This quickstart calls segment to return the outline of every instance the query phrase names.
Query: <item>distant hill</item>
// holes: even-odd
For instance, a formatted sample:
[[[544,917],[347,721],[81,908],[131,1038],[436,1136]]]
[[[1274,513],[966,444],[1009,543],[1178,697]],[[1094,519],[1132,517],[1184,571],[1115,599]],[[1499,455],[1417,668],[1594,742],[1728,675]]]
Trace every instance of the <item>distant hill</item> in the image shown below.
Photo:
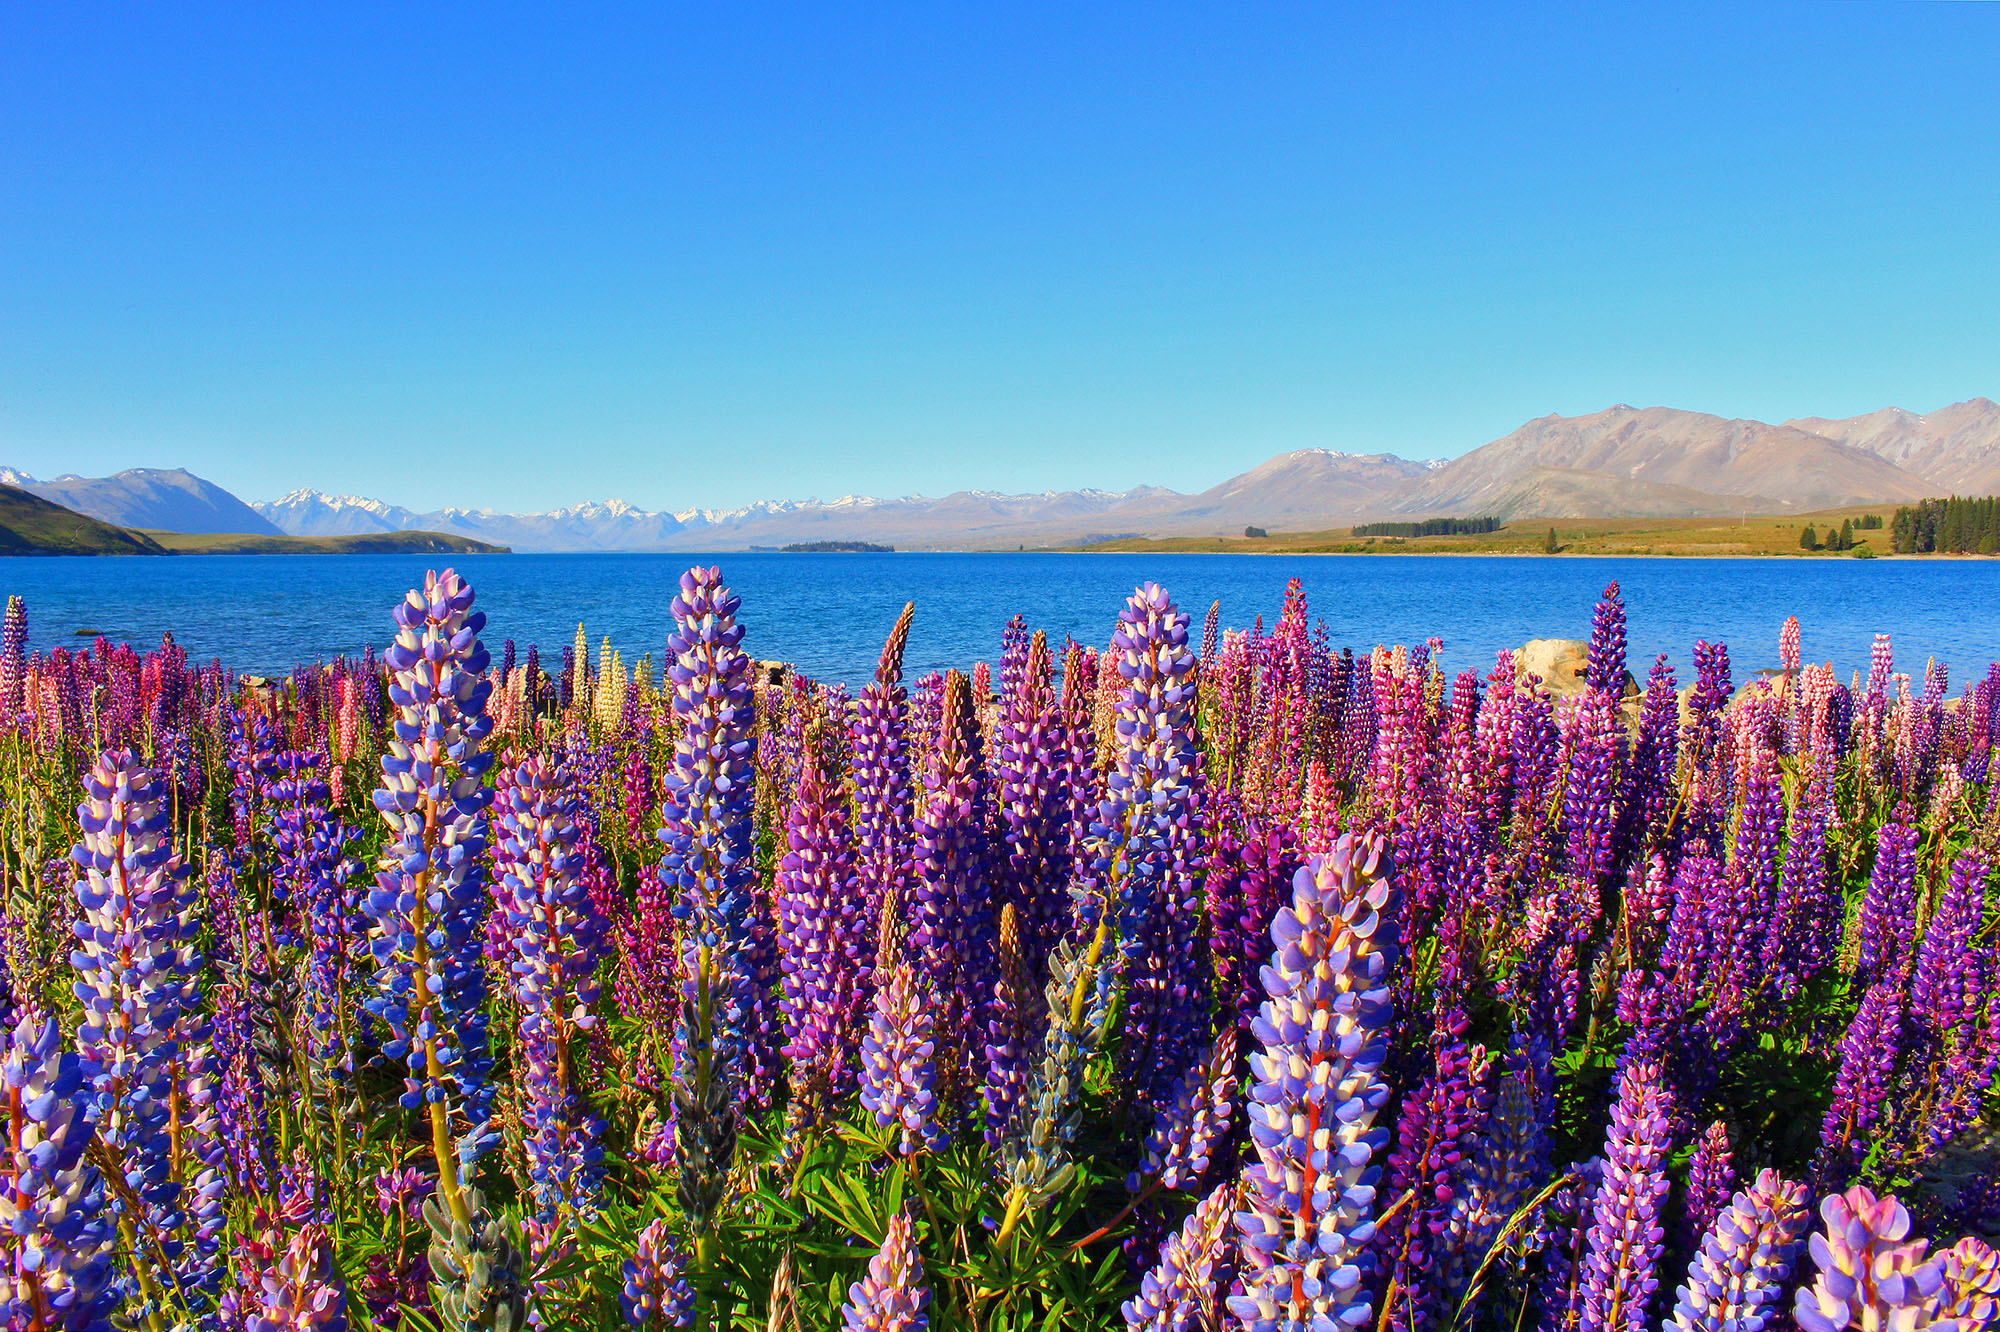
[[[0,482],[17,486],[81,514],[122,527],[192,533],[235,533],[279,535],[281,530],[227,490],[181,469],[133,468],[105,478],[85,478],[71,474],[43,481],[10,468],[0,468]]]
[[[1747,500],[1783,509],[1814,510],[1851,504],[1920,498],[1927,491],[1923,480],[1876,455],[1797,428],[1659,407],[1641,409],[1622,405],[1582,417],[1541,417],[1441,468],[1397,502],[1402,511],[1515,516],[1499,506],[1535,469],[1551,469],[1596,474],[1593,517],[1622,513],[1616,483],[1636,482],[1723,497],[1708,512],[1727,512]],[[1644,504],[1639,512],[1660,512]]]
[[[1389,453],[1306,448],[1285,452],[1195,494],[1151,486],[1010,493],[968,489],[941,496],[768,499],[733,509],[647,510],[617,499],[527,513],[463,507],[419,511],[381,499],[299,490],[254,506],[185,471],[136,470],[93,481],[69,476],[45,483],[0,470],[0,482],[11,480],[109,523],[184,532],[339,537],[425,533],[529,551],[725,551],[832,542],[889,545],[905,550],[1065,546],[1106,534],[1158,537],[1236,535],[1248,527],[1296,531],[1335,530],[1367,521],[1437,516],[1517,518],[1656,518],[1794,514],[1857,504],[1902,504],[1940,494],[2000,493],[2000,404],[1974,397],[1920,416],[1895,407],[1846,419],[1808,417],[1776,424],[1672,408],[1619,406],[1579,416],[1546,415],[1448,462],[1408,460]],[[150,506],[201,510],[172,520],[135,516],[142,500]]]
[[[83,516],[11,484],[0,484],[0,555],[53,554],[76,555],[159,555],[167,552],[149,537]]]
[[[233,534],[186,534],[155,531],[141,534],[157,542],[170,554],[496,554],[509,553],[509,548],[453,534],[414,530],[403,532],[384,532],[310,537]]]
[[[0,482],[0,555],[157,555],[251,553],[315,554],[416,553],[505,553],[506,548],[451,534],[417,531],[321,537],[250,534],[181,533],[125,529],[73,511],[16,486]]]
[[[1862,416],[1839,420],[1804,418],[1784,423],[1871,453],[1929,482],[1931,494],[1950,493],[1977,495],[2000,493],[2000,405],[1981,396],[1921,416],[1893,406]]]

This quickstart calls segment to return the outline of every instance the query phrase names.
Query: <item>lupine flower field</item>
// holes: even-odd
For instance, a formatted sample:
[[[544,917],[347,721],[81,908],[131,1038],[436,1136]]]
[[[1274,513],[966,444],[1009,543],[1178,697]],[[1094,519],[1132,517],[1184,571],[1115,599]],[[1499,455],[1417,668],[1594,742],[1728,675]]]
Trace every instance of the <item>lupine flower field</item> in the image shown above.
[[[10,600],[0,641],[0,1126],[0,1308],[11,1332],[99,1329],[1310,1329],[1314,1332],[1912,1332],[2000,1323],[2000,1143],[1991,1119],[2000,1022],[1993,870],[2000,851],[2000,664],[1953,696],[1944,662],[1901,673],[1884,637],[1863,677],[1811,664],[1798,618],[1761,643],[1692,644],[1693,679],[1627,656],[1618,587],[1596,605],[1581,669],[1537,680],[1511,654],[1449,666],[1441,642],[1356,651],[1330,645],[1295,584],[1251,627],[1198,626],[1156,585],[1105,611],[1106,643],[1051,643],[1022,618],[994,628],[995,662],[905,682],[906,607],[858,695],[754,660],[756,613],[701,567],[665,590],[676,626],[657,662],[577,643],[555,660],[516,647],[447,570],[355,630],[380,648],[265,680],[190,661],[174,643],[26,653],[28,606]]]

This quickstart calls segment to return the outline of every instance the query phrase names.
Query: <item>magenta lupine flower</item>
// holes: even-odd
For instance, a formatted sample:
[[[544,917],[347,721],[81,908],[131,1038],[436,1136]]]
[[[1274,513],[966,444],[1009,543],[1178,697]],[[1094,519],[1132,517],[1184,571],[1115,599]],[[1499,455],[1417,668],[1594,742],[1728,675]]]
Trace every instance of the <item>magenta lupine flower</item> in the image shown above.
[[[1735,1194],[1706,1230],[1678,1294],[1670,1325],[1680,1332],[1761,1332],[1781,1318],[1779,1303],[1798,1256],[1800,1241],[1810,1224],[1803,1185],[1789,1182],[1767,1168],[1744,1190]]]
[[[500,819],[499,838],[505,848],[507,913],[514,940],[512,993],[520,1013],[519,1080],[523,1094],[524,1144],[536,1201],[546,1216],[561,1207],[592,1214],[601,1180],[602,1122],[592,1113],[571,1072],[580,1039],[595,1026],[594,1006],[601,989],[594,973],[603,956],[606,925],[579,876],[577,798],[565,772],[532,754],[509,768],[509,797]]]
[[[861,1012],[865,940],[871,932],[856,885],[852,828],[838,773],[831,770],[824,744],[809,738],[785,829],[786,848],[777,875],[784,1056],[790,1061],[795,1098],[823,1105],[852,1087],[853,1070],[849,1055]]]
[[[19,720],[27,705],[25,693],[26,675],[26,644],[28,629],[24,601],[17,595],[9,595],[3,622],[0,622],[0,725],[11,731],[19,724]]]
[[[1668,1186],[1663,1166],[1671,1144],[1667,1103],[1658,1066],[1629,1061],[1620,1074],[1617,1101],[1613,1104],[1600,1181],[1594,1198],[1583,1282],[1583,1304],[1580,1325],[1584,1332],[1645,1332],[1648,1306],[1658,1283],[1655,1270],[1664,1247],[1659,1215]]]
[[[1372,1211],[1379,1168],[1369,1163],[1388,1135],[1373,1122],[1390,1095],[1380,1075],[1390,1014],[1388,976],[1398,939],[1390,905],[1392,876],[1384,841],[1378,834],[1344,834],[1328,855],[1316,856],[1295,875],[1293,901],[1272,923],[1274,954],[1263,979],[1269,996],[1254,1028],[1263,1051],[1250,1057],[1255,1084],[1246,1102],[1256,1159],[1244,1165],[1245,1210],[1236,1217],[1242,1243],[1244,1292],[1227,1303],[1250,1332],[1312,1326],[1330,1329],[1366,1327],[1373,1311],[1357,1263],[1373,1232]]]
[[[157,1254],[171,1264],[182,1255],[182,1179],[173,1177],[174,1145],[169,1119],[186,1090],[180,1083],[192,1054],[207,1038],[198,995],[196,894],[173,847],[162,783],[129,750],[103,753],[84,779],[85,802],[77,808],[82,835],[72,857],[83,870],[74,887],[81,914],[75,926],[75,994],[85,1010],[76,1036],[79,1053],[91,1069],[99,1137],[146,1214],[130,1222],[151,1240],[147,1261]],[[161,1271],[154,1276],[164,1285],[172,1276]]]
[[[1801,1332],[1906,1332],[1929,1324],[1928,1308],[1943,1288],[1943,1264],[1936,1258],[1925,1261],[1925,1241],[1908,1239],[1911,1221],[1906,1210],[1891,1196],[1878,1196],[1858,1184],[1841,1194],[1828,1195],[1819,1207],[1825,1230],[1812,1234],[1809,1247],[1819,1273],[1813,1283],[1798,1290],[1793,1316]]]
[[[695,1292],[685,1278],[685,1259],[665,1219],[658,1219],[639,1231],[633,1256],[623,1263],[620,1305],[628,1327],[650,1332],[693,1327],[695,1317]]]
[[[1884,824],[1877,834],[1876,857],[1860,910],[1859,945],[1854,976],[1857,986],[1867,986],[1883,979],[1901,979],[1915,929],[1915,854],[1918,837],[1906,818]]]
[[[1129,1332],[1193,1332],[1220,1325],[1216,1273],[1217,1264],[1227,1259],[1226,1245],[1241,1184],[1232,1181],[1217,1185],[1199,1203],[1178,1232],[1170,1234],[1162,1246],[1158,1263],[1142,1276],[1139,1294],[1120,1307]]]
[[[410,591],[394,612],[398,636],[385,653],[396,722],[381,761],[382,783],[373,796],[389,833],[366,909],[374,921],[378,992],[365,1006],[390,1029],[383,1053],[407,1064],[403,1107],[428,1106],[435,1131],[455,1106],[470,1122],[455,1146],[460,1181],[470,1180],[479,1157],[493,1141],[485,1000],[487,981],[479,947],[487,896],[483,879],[490,795],[481,782],[493,759],[481,747],[493,724],[486,712],[488,655],[478,639],[486,617],[472,610],[473,589],[450,570],[427,574],[422,591]]]
[[[1682,1222],[1682,1246],[1691,1251],[1698,1249],[1703,1238],[1737,1192],[1737,1178],[1727,1126],[1720,1119],[1709,1126],[1690,1161]]]
[[[941,1094],[946,1114],[954,1117],[969,1106],[978,1088],[959,1072],[971,1067],[970,1053],[982,1046],[993,979],[995,925],[989,876],[984,773],[967,680],[955,670],[947,677],[942,716],[917,832],[921,856],[909,948],[925,972],[926,986],[938,1007],[934,1030],[946,1078]]]
[[[913,1222],[907,1212],[899,1212],[891,1218],[880,1249],[870,1261],[864,1278],[850,1286],[848,1298],[841,1311],[846,1332],[924,1332],[928,1325],[927,1310],[931,1296],[916,1242]]]
[[[938,1119],[933,1015],[937,1006],[926,975],[906,962],[899,962],[875,994],[868,1032],[860,1046],[860,1101],[878,1126],[899,1126],[899,1151],[904,1154],[942,1149],[948,1137]]]
[[[260,1290],[245,1316],[245,1332],[347,1332],[346,1288],[334,1266],[331,1244],[324,1226],[310,1222],[291,1236],[283,1256],[259,1276]]]
[[[0,1325],[11,1328],[79,1329],[102,1332],[118,1301],[104,1261],[114,1236],[105,1208],[104,1181],[83,1156],[96,1131],[89,1102],[94,1099],[77,1056],[62,1048],[61,1030],[55,1021],[23,1016],[11,1030],[0,1029],[0,1230],[9,1241],[0,1252]]]

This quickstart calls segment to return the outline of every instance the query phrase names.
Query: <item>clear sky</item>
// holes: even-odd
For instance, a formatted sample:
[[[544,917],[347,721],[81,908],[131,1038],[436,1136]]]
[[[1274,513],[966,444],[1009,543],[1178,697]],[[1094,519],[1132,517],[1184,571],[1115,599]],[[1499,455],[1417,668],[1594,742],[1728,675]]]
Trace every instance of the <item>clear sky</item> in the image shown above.
[[[0,461],[40,474],[182,464],[256,500],[302,485],[410,504],[537,508],[615,495],[650,508],[735,504],[758,498],[1159,484],[1198,490],[1281,450],[1307,446],[1452,457],[1541,414],[1660,403],[1772,420],[2000,394],[2000,5],[1397,7],[1372,16],[1329,5],[765,7],[55,5],[0,7]]]

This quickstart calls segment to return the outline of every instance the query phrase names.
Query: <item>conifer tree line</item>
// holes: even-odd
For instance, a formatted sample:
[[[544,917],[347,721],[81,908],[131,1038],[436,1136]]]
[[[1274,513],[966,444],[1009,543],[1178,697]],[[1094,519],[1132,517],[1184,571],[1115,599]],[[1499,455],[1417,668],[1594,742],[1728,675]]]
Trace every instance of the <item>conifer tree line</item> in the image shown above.
[[[1469,518],[1438,517],[1415,521],[1382,521],[1357,525],[1351,530],[1354,536],[1419,537],[1487,534],[1498,530],[1501,522],[1496,516]]]
[[[1891,550],[1898,554],[1926,553],[1993,554],[2000,550],[2000,496],[1970,497],[1953,496],[1945,499],[1924,499],[1914,506],[1899,507],[1890,523]]]

